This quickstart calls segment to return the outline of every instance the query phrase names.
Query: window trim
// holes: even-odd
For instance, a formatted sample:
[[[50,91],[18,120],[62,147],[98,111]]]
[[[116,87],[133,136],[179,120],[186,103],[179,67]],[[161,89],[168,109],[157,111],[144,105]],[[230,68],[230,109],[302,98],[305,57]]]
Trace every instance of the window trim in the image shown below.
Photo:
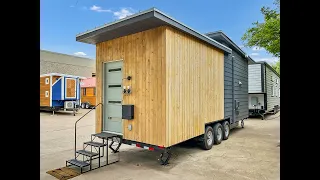
[[[49,91],[45,91],[45,96],[46,98],[49,97]]]
[[[271,87],[271,97],[274,97],[275,95],[275,86],[273,84]]]
[[[49,78],[45,78],[45,84],[48,85],[50,83]]]
[[[85,96],[86,96],[86,88],[83,88],[83,92],[82,95]]]

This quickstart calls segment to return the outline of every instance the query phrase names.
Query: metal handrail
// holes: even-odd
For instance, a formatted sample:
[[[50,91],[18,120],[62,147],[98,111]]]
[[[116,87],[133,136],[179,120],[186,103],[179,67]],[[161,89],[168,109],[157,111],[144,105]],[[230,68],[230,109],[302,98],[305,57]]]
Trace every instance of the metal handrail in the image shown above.
[[[74,146],[75,150],[74,152],[75,158],[76,160],[76,137],[77,139],[76,132],[76,126],[78,122],[79,121],[85,116],[88,114],[94,109],[100,105],[102,105],[103,108],[103,104],[101,103],[100,103],[95,106],[89,111],[81,117],[75,122],[75,148]]]

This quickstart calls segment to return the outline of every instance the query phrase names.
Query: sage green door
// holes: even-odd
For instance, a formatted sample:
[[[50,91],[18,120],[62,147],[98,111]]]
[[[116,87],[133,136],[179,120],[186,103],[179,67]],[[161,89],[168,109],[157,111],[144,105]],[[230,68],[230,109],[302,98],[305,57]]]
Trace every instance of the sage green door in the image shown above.
[[[104,131],[112,132],[122,134],[122,92],[123,90],[122,85],[123,61],[116,61],[112,62],[109,62],[104,64],[104,79],[103,77],[104,85],[104,113],[103,117],[104,121]]]

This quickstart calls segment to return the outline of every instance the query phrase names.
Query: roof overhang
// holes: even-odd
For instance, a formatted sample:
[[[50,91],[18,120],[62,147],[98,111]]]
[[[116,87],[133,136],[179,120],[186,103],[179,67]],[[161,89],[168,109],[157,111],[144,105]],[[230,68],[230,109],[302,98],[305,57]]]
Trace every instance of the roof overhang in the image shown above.
[[[235,43],[225,34],[221,31],[217,31],[215,32],[211,32],[204,34],[207,36],[220,42],[223,42],[229,46],[233,50],[240,54],[245,58],[247,59],[249,64],[253,64],[256,62],[249,56]]]
[[[53,76],[61,76],[75,78],[84,79],[88,79],[85,77],[72,75],[57,73],[49,73],[47,74],[41,74],[40,77]]]
[[[120,37],[136,33],[150,29],[162,26],[170,26],[193,36],[227,53],[231,53],[232,51],[231,49],[208,37],[192,29],[172,18],[160,11],[152,7],[151,9],[137,13],[133,15],[127,17],[114,22],[109,23],[91,30],[81,33],[76,36],[76,41],[91,44],[95,44],[99,43]]]
[[[273,67],[266,62],[264,61],[258,61],[254,63],[257,64],[264,64],[270,69],[280,78],[280,74],[277,73],[275,69],[271,68]]]

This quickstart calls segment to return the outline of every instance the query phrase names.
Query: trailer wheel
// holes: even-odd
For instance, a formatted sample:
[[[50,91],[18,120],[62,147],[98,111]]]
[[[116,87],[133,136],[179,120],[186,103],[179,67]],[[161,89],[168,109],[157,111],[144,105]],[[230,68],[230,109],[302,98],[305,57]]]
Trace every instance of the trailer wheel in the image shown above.
[[[211,126],[207,126],[205,130],[204,138],[202,142],[201,147],[205,150],[210,150],[212,147],[214,143],[214,136],[213,134],[214,132]]]
[[[241,120],[241,127],[244,128],[244,120]]]
[[[85,108],[88,109],[89,109],[90,106],[89,103],[86,103]]]
[[[223,140],[227,140],[229,136],[230,129],[229,122],[228,121],[224,121],[222,124],[223,128]]]
[[[84,109],[85,109],[85,103],[81,103],[81,108]]]
[[[214,140],[215,144],[220,144],[222,140],[223,136],[223,128],[221,124],[220,123],[216,123],[213,128],[214,134]]]

